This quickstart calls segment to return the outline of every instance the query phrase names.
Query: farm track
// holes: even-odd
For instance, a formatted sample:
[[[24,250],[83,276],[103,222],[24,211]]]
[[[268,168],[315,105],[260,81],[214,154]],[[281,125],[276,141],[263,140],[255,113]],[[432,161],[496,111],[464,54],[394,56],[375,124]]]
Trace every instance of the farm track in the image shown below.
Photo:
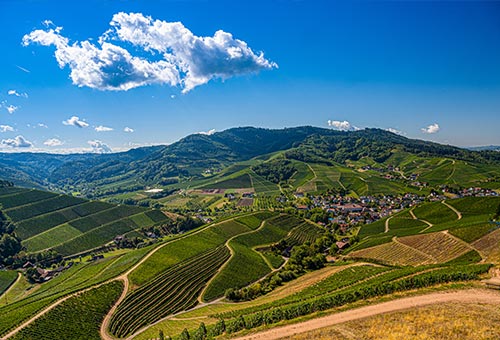
[[[317,175],[315,171],[311,166],[309,163],[305,163],[307,166],[311,171],[314,177],[310,180],[303,184],[301,187],[304,187],[310,183],[313,183],[314,187],[317,188],[316,185]]]
[[[386,218],[385,224],[385,228],[384,233],[388,233],[389,231],[389,222],[393,217],[394,216],[390,216],[387,220]]]
[[[18,271],[18,275],[15,281],[6,289],[2,295],[0,295],[0,298],[4,297],[2,296],[7,296],[7,295],[12,288],[21,280],[22,276],[23,275],[19,272]]]
[[[101,327],[100,334],[103,340],[115,340],[115,338],[108,334],[107,330],[112,314],[119,304],[125,297],[129,287],[128,275],[146,261],[146,260],[163,247],[171,243],[201,232],[210,227],[226,221],[223,221],[218,223],[209,225],[193,233],[188,234],[171,241],[163,243],[144,256],[140,261],[124,273],[116,277],[73,293],[63,297],[46,307],[32,317],[25,321],[2,337],[1,340],[6,340],[17,334],[22,329],[28,326],[36,320],[70,298],[112,282],[122,280],[124,283],[124,288],[120,297],[105,317]]]
[[[209,304],[201,299],[205,293],[205,292],[211,283],[218,275],[228,264],[233,257],[235,253],[233,248],[231,247],[229,243],[234,239],[237,237],[259,231],[260,229],[264,227],[266,221],[262,221],[260,225],[257,229],[248,231],[234,236],[230,238],[226,241],[224,245],[228,248],[230,252],[230,256],[227,261],[223,264],[206,284],[202,291],[201,292],[198,298],[198,302],[201,304]],[[215,300],[213,301],[217,301],[219,300]]]
[[[414,308],[435,304],[439,304],[451,302],[456,302],[465,304],[480,303],[500,305],[500,294],[491,290],[479,289],[473,289],[461,291],[432,293],[423,295],[402,298],[390,301],[367,306],[333,314],[303,322],[275,328],[250,335],[236,338],[240,340],[248,340],[265,339],[267,340],[278,339],[326,327],[344,323],[350,321],[359,320],[378,315],[393,312],[402,311]]]
[[[154,326],[164,321],[169,320],[178,320],[182,321],[189,320],[198,320],[206,318],[205,316],[190,317],[186,318],[179,317],[179,316],[210,305],[218,304],[223,303],[224,297],[219,298],[210,302],[205,302],[201,303],[194,307],[190,309],[173,314],[165,317],[149,325],[147,325],[137,331],[133,334],[126,338],[126,340],[131,340],[141,333]],[[368,263],[355,263],[344,266],[337,267],[335,271],[328,273],[322,280],[331,275],[345,269],[352,267],[364,265],[368,265],[379,266],[379,265]],[[229,304],[232,302],[224,302]],[[315,282],[322,281],[320,280]],[[377,276],[381,274],[377,274]]]
[[[423,233],[429,229],[434,226],[433,224],[428,221],[421,219],[420,219],[413,213],[414,208],[411,208],[409,212],[413,219],[418,220],[428,225],[428,227],[427,227],[419,232],[419,233]]]
[[[455,208],[447,203],[446,202],[445,200],[444,200],[440,202],[456,213],[457,217],[457,220],[461,220],[462,219],[462,215],[460,211],[459,211]]]

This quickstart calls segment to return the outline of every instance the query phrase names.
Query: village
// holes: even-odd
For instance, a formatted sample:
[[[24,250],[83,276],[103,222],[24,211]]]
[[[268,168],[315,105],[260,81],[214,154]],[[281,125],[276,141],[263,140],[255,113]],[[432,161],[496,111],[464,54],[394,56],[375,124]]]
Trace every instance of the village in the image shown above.
[[[355,227],[364,224],[369,224],[398,212],[406,208],[410,208],[426,201],[431,202],[440,201],[451,198],[474,197],[499,196],[499,193],[493,190],[481,188],[467,188],[451,192],[447,187],[444,187],[441,194],[434,191],[426,196],[408,193],[400,196],[385,195],[356,197],[339,195],[305,195],[302,193],[295,193],[295,198],[301,202],[294,207],[303,215],[317,223],[324,226],[332,226],[339,231],[340,234],[346,234]]]

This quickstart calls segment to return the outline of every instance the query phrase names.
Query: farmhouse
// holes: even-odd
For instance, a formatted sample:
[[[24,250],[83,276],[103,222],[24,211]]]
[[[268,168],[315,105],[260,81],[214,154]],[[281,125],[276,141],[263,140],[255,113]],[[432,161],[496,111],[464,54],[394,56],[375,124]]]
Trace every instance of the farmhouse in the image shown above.
[[[349,247],[349,245],[350,245],[348,241],[338,241],[337,240],[336,245],[339,250],[343,250]]]

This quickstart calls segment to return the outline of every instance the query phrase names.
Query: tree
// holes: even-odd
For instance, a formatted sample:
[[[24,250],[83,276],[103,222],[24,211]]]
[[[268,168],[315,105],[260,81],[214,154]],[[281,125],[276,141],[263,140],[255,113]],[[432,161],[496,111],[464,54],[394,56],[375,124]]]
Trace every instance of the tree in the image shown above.
[[[201,322],[199,327],[193,336],[193,339],[202,340],[206,339],[207,337],[207,330],[205,324],[202,322]]]
[[[12,256],[18,253],[22,248],[21,243],[16,237],[12,236],[9,234],[5,234],[1,237],[0,242],[0,259],[4,259],[10,256]]]
[[[179,338],[181,340],[189,340],[191,338],[188,330],[186,329],[188,328],[184,328],[184,329],[180,335]]]
[[[161,340],[165,340],[165,339],[164,335],[163,330],[159,330],[159,339]]]

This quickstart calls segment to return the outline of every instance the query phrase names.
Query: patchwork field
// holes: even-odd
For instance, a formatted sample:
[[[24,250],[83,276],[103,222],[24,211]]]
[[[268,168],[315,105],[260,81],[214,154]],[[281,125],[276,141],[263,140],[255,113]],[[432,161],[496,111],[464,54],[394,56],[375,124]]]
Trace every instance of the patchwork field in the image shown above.
[[[358,233],[361,241],[349,250],[351,252],[390,242],[394,236],[401,237],[419,234],[425,234],[436,233],[442,231],[446,231],[450,234],[468,243],[473,242],[497,229],[499,227],[490,221],[494,214],[500,203],[500,197],[467,197],[467,198],[448,200],[445,202],[456,209],[461,215],[460,220],[457,213],[441,202],[425,203],[413,209],[402,211],[389,218],[388,222],[389,230],[385,233],[385,227],[387,218],[363,226]],[[411,211],[418,218],[412,219]]]
[[[362,227],[358,235],[362,241],[346,254],[347,263],[341,261],[278,286],[275,290],[245,302],[229,302],[222,298],[226,289],[246,287],[276,270],[286,259],[270,251],[269,245],[284,240],[290,245],[298,245],[313,241],[326,233],[323,228],[295,216],[266,211],[243,214],[172,237],[147,248],[113,254],[95,262],[79,262],[47,283],[32,285],[22,278],[7,295],[9,303],[0,304],[0,335],[5,334],[26,319],[65,296],[101,284],[126,273],[129,285],[125,296],[109,319],[109,334],[122,338],[147,339],[158,338],[160,329],[165,335],[178,336],[185,328],[192,338],[197,338],[202,321],[208,336],[219,336],[222,319],[228,336],[263,326],[270,327],[281,322],[336,309],[358,301],[431,286],[478,279],[491,268],[488,263],[478,263],[483,259],[489,261],[500,256],[500,234],[496,224],[488,222],[499,201],[495,198],[468,199],[447,201],[459,214],[441,202],[428,203],[413,209],[415,217],[407,210],[385,219]],[[0,197],[9,207],[5,212],[16,211],[15,217],[30,216],[14,222],[24,236],[23,243],[28,249],[45,249],[52,246],[67,255],[114,237],[114,233],[131,234],[141,227],[164,222],[167,217],[160,211],[96,202],[68,200],[66,207],[61,195],[47,196],[32,190],[6,190]],[[114,281],[70,298],[15,335],[14,339],[34,338],[47,339],[54,337],[56,332],[65,338],[80,337],[83,331],[89,339],[103,337],[98,326],[122,291],[121,281]],[[16,280],[16,273],[4,274],[0,270],[0,290]],[[22,211],[33,205],[37,206],[35,215]],[[63,243],[54,245],[54,239],[65,239]],[[10,196],[21,205],[11,205]],[[80,309],[91,303],[95,308]],[[43,221],[47,226],[36,229]]]
[[[411,265],[413,266],[434,263],[442,263],[447,262],[464,254],[473,249],[468,244],[455,238],[444,232],[425,234],[395,238],[392,242],[352,252],[347,255],[351,258],[369,259],[385,263],[395,265]]]
[[[118,206],[103,202],[85,200],[71,196],[61,195],[34,190],[16,188],[16,191],[9,188],[0,188],[0,203],[2,211],[13,220],[16,226],[15,232],[21,239],[28,252],[36,252],[47,249],[54,249],[66,256],[85,251],[101,246],[111,241],[118,235],[141,236],[136,231],[141,228],[160,224],[169,220],[168,216],[157,210],[153,210],[132,206]]]

